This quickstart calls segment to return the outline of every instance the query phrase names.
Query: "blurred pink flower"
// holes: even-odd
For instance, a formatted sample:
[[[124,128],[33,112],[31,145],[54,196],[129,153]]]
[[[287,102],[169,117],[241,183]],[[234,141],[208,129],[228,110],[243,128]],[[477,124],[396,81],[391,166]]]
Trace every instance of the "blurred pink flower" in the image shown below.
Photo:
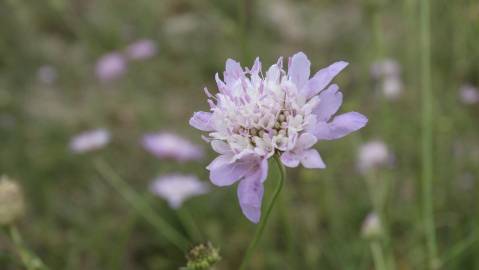
[[[177,209],[182,205],[184,201],[191,197],[201,195],[207,193],[209,190],[209,186],[205,183],[201,182],[196,176],[190,175],[173,174],[169,174],[156,178],[151,185],[150,190],[156,195],[166,200],[171,208]]]
[[[366,173],[373,169],[391,164],[393,157],[388,148],[384,142],[378,140],[374,140],[366,143],[360,146],[358,153],[357,167],[361,173]]]
[[[73,137],[70,142],[70,148],[73,152],[78,153],[82,153],[91,151],[96,150],[102,148],[110,142],[110,132],[105,129],[96,129],[81,133]]]
[[[126,50],[126,54],[129,59],[134,60],[142,60],[150,58],[156,54],[157,52],[157,47],[154,41],[148,39],[144,39],[135,42],[129,45]]]
[[[182,162],[193,160],[200,160],[203,156],[203,151],[201,147],[194,144],[186,139],[174,134],[164,132],[160,133],[147,134],[143,137],[142,142],[145,149],[151,153],[159,158],[168,158],[173,159],[177,161]]]
[[[122,54],[116,52],[112,52],[102,56],[97,62],[96,67],[96,76],[102,81],[110,81],[118,78],[122,76],[126,72],[127,66],[127,62]]]
[[[363,222],[361,232],[364,238],[373,238],[377,237],[381,235],[383,231],[382,225],[379,217],[376,212],[372,212],[368,214]]]
[[[479,102],[479,90],[475,87],[469,84],[464,84],[466,85],[461,86],[459,91],[460,97],[461,102],[462,102],[469,105],[474,104]]]

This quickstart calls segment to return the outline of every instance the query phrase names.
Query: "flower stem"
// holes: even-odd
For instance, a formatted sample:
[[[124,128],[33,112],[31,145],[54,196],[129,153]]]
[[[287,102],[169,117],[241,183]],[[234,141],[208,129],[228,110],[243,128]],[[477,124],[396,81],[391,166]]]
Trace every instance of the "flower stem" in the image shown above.
[[[387,268],[385,259],[384,255],[383,250],[380,243],[377,241],[373,240],[370,244],[371,251],[373,256],[373,259],[375,267],[376,270],[386,270],[389,268]]]
[[[8,229],[9,229],[9,234],[12,241],[19,255],[22,262],[27,270],[48,270],[48,269],[39,258],[27,249],[24,245],[21,235],[18,230],[14,225],[10,225]]]
[[[274,158],[280,172],[280,178],[275,189],[270,202],[268,205],[264,214],[261,218],[259,226],[255,234],[253,239],[248,248],[239,269],[243,270],[247,269],[247,266],[256,247],[262,235],[268,221],[270,215],[272,211],[273,207],[284,184],[285,174],[286,174],[284,166],[281,163],[278,155],[275,155]]]
[[[159,233],[163,235],[166,239],[178,248],[184,252],[190,244],[190,242],[172,226],[164,220],[161,216],[157,215],[152,207],[139,195],[120,177],[116,173],[107,163],[101,160],[96,160],[95,165],[96,169],[105,180],[123,196],[125,200],[129,202],[133,207],[139,213],[152,225],[156,228]]]
[[[430,269],[436,269],[438,264],[437,249],[433,209],[433,192],[432,188],[433,180],[433,155],[432,151],[433,143],[432,137],[433,121],[433,100],[431,84],[431,56],[430,33],[430,0],[420,0],[420,23],[421,55],[420,61],[421,71],[422,107],[422,187],[423,219],[426,241],[426,248],[428,256]]]
[[[202,234],[200,230],[190,212],[186,207],[187,206],[182,206],[181,208],[177,209],[177,213],[178,217],[191,238],[196,242],[199,242],[203,240]]]

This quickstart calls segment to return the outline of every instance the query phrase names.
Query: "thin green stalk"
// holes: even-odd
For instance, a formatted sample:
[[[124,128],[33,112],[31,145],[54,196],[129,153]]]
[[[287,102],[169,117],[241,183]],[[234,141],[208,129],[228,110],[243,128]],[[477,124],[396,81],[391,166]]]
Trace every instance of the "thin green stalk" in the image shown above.
[[[12,241],[14,245],[16,250],[18,253],[23,264],[27,270],[49,270],[44,264],[41,259],[28,250],[24,245],[21,235],[17,229],[14,225],[10,225],[8,229],[9,229],[9,234]]]
[[[429,264],[429,269],[436,269],[438,264],[437,248],[435,230],[432,187],[433,175],[433,139],[432,135],[433,129],[433,98],[431,84],[431,63],[430,24],[430,0],[420,0],[420,24],[421,56],[420,60],[421,72],[422,108],[422,187],[423,219],[426,241],[426,246]]]
[[[156,228],[158,232],[179,249],[185,251],[190,244],[189,240],[187,239],[172,226],[168,223],[160,216],[155,213],[154,209],[123,180],[116,173],[107,163],[101,160],[96,160],[95,167],[102,177],[119,193],[123,196],[125,200],[131,204],[135,210],[139,213],[152,225]]]
[[[373,240],[370,244],[370,248],[373,255],[373,259],[375,267],[376,270],[387,270],[386,262],[384,257],[383,250],[380,243],[377,241]]]
[[[178,217],[190,236],[195,242],[199,242],[203,240],[202,234],[200,229],[199,228],[191,215],[191,214],[186,207],[187,206],[184,206],[178,209],[177,208],[177,213]]]
[[[248,248],[239,269],[243,270],[247,269],[247,266],[263,233],[274,205],[281,191],[284,184],[285,176],[286,172],[284,167],[281,163],[278,156],[275,154],[274,159],[280,171],[280,178],[275,189],[270,202],[261,218],[259,226],[255,234],[253,239]]]
[[[445,265],[461,255],[469,251],[470,253],[470,247],[474,245],[479,239],[478,234],[475,230],[472,234],[467,237],[462,241],[451,248],[443,257],[439,268],[443,268],[444,266]]]

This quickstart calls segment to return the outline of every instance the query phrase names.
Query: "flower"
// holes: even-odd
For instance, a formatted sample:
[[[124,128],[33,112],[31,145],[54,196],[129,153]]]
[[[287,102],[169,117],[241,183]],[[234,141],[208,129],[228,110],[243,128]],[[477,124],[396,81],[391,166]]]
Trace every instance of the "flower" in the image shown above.
[[[7,225],[12,223],[19,219],[24,213],[24,207],[25,209],[23,193],[21,189],[16,183],[5,176],[1,176],[0,179],[0,225]]]
[[[237,61],[227,59],[223,81],[216,73],[216,80],[219,92],[214,96],[205,88],[211,112],[195,112],[190,121],[190,125],[207,133],[212,149],[221,155],[213,160],[208,166],[212,183],[218,186],[228,186],[239,181],[237,193],[242,211],[249,220],[255,223],[259,221],[261,213],[261,204],[264,190],[263,185],[268,172],[268,159],[275,154],[279,155],[282,163],[288,167],[297,167],[300,163],[307,168],[326,168],[318,152],[313,147],[318,141],[338,139],[365,126],[368,118],[356,112],[346,113],[333,117],[342,103],[342,94],[336,84],[328,86],[334,77],[349,64],[340,61],[320,70],[310,79],[310,62],[304,53],[300,52],[289,59],[289,67],[287,73],[283,68],[282,57],[263,74],[261,68],[261,63],[257,57],[251,69],[243,69]]]
[[[398,99],[402,92],[403,86],[400,74],[400,66],[398,62],[392,59],[387,58],[376,62],[371,66],[371,75],[376,82],[378,87],[385,97],[390,100],[394,100]]]
[[[45,84],[53,84],[56,80],[58,77],[57,71],[53,66],[49,65],[44,65],[40,67],[39,67],[37,71],[37,77],[39,81]]]
[[[158,196],[166,200],[172,208],[176,209],[182,206],[184,201],[191,197],[204,194],[209,191],[208,185],[198,180],[198,178],[192,175],[170,174],[159,177],[153,181],[151,187],[151,191]]]
[[[392,163],[392,155],[384,142],[378,140],[374,140],[364,144],[360,146],[358,153],[358,159],[357,166],[360,172],[365,173],[372,169],[387,165]]]
[[[479,90],[475,87],[469,84],[464,84],[466,85],[461,86],[459,91],[460,97],[461,102],[468,105],[479,103]]]
[[[108,130],[104,129],[97,129],[88,131],[79,134],[72,138],[70,142],[70,148],[73,152],[78,153],[82,153],[91,151],[96,150],[102,148],[110,142],[110,134]]]
[[[103,56],[97,61],[96,68],[96,76],[102,81],[109,81],[120,78],[126,71],[127,67],[127,62],[122,54],[116,52],[112,52],[107,54]]]
[[[361,234],[362,232],[363,237],[367,238],[368,239],[374,239],[380,236],[383,232],[383,230],[381,222],[379,216],[374,212],[370,212],[366,217],[362,225]]]
[[[154,41],[148,39],[144,39],[135,42],[129,45],[126,50],[126,54],[129,59],[134,60],[144,60],[150,58],[156,54],[157,52],[157,47]]]
[[[145,149],[151,153],[159,158],[170,158],[180,162],[184,162],[192,160],[200,160],[203,156],[203,151],[201,147],[194,144],[186,139],[172,133],[161,132],[163,133],[154,133],[146,134],[143,138],[142,143]]]

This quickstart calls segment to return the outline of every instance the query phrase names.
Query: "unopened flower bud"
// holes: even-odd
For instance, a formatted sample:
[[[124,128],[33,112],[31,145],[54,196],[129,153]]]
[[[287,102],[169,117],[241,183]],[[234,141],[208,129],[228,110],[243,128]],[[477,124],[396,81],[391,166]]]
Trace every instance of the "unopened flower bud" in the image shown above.
[[[383,232],[382,225],[379,217],[376,213],[372,212],[373,213],[368,214],[362,225],[362,236],[368,239],[373,239],[377,238],[381,236]]]
[[[24,202],[23,193],[20,187],[13,181],[9,179],[5,176],[0,177],[0,225],[8,225],[14,222],[20,218],[24,212]]]
[[[219,255],[219,250],[213,247],[213,245],[209,242],[207,243],[203,243],[195,246],[190,250],[186,256],[187,260],[187,264],[186,269],[189,270],[208,270],[212,268],[221,258]]]

